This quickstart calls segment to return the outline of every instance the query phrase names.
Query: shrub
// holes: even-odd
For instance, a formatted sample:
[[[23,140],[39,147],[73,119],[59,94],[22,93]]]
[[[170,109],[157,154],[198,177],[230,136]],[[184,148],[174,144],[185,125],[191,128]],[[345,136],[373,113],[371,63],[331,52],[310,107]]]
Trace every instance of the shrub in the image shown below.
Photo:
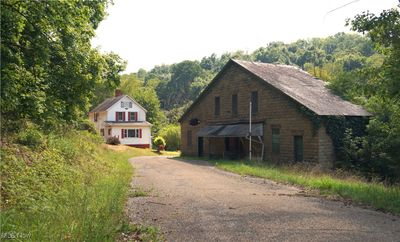
[[[84,119],[86,120],[81,120],[79,123],[79,130],[85,130],[93,134],[96,134],[96,130],[94,125],[90,120]]]
[[[17,137],[17,142],[20,144],[34,148],[41,146],[44,142],[44,138],[41,132],[34,128],[29,128],[25,130],[20,132]]]
[[[107,138],[106,143],[112,145],[118,145],[120,144],[120,140],[116,137],[115,136]]]
[[[173,151],[177,150],[179,149],[181,140],[180,127],[179,125],[175,125],[171,124],[163,128],[160,132],[160,136],[164,138],[167,144],[166,149],[166,150]]]
[[[165,146],[166,144],[166,142],[163,137],[159,136],[157,136],[154,140],[154,142],[153,140],[154,145],[158,147],[159,146]]]

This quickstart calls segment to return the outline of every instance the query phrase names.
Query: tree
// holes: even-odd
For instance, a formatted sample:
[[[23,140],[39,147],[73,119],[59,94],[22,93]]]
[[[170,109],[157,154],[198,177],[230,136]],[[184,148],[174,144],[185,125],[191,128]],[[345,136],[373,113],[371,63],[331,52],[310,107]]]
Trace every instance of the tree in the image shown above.
[[[388,95],[392,97],[400,98],[400,23],[400,13],[398,9],[392,9],[388,10],[385,10],[378,16],[369,12],[368,11],[358,15],[352,20],[347,20],[347,25],[352,25],[352,30],[368,34],[372,41],[380,52],[386,56],[385,60],[382,67],[382,72],[383,76],[382,83],[384,86],[383,91]]]
[[[367,160],[370,167],[369,172],[373,172],[378,174],[389,181],[398,181],[400,176],[400,108],[400,13],[398,9],[384,10],[378,17],[374,14],[367,12],[358,15],[352,20],[348,20],[347,24],[352,26],[352,30],[358,31],[365,34],[370,37],[376,48],[384,57],[383,62],[377,67],[372,68],[365,70],[369,75],[369,79],[364,90],[368,100],[365,107],[375,115],[371,119],[367,129],[368,134],[365,138],[364,147],[364,152],[365,156],[363,158]]]
[[[12,127],[21,120],[28,119],[39,124],[56,124],[60,121],[74,123],[85,115],[89,107],[89,102],[93,95],[95,84],[101,82],[118,83],[118,72],[123,69],[123,63],[112,55],[104,56],[97,50],[91,48],[90,40],[95,34],[95,30],[105,15],[105,9],[108,4],[107,0],[89,1],[72,0],[68,1],[31,1],[1,0],[1,80],[2,84],[1,93],[1,109],[3,128]]]

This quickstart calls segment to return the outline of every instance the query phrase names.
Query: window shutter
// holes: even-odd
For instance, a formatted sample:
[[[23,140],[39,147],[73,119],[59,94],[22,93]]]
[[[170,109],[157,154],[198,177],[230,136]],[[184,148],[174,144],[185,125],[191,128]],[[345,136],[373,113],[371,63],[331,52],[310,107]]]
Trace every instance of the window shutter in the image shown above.
[[[124,122],[125,121],[126,121],[125,117],[125,113],[124,111],[122,116],[124,117],[122,118]]]
[[[139,138],[142,138],[142,129],[139,129]]]
[[[138,112],[135,112],[135,121],[138,121]]]
[[[118,112],[115,112],[115,122],[118,122]]]
[[[125,138],[124,137],[124,129],[121,129],[121,139]]]
[[[128,121],[131,121],[131,112],[128,112]]]

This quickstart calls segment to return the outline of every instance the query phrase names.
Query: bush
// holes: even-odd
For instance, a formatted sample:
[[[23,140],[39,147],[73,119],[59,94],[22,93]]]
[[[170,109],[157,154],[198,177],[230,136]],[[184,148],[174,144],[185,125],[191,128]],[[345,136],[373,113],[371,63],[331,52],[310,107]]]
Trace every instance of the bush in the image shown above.
[[[166,149],[167,150],[171,151],[175,151],[179,149],[181,140],[180,126],[171,124],[163,128],[160,132],[160,136],[164,138],[167,144]]]
[[[158,147],[159,146],[166,146],[166,142],[163,137],[157,136],[154,140],[154,142],[153,140],[154,145]]]
[[[115,136],[107,138],[106,143],[112,145],[118,145],[120,144],[120,140],[116,137]]]
[[[40,146],[44,143],[44,138],[41,132],[34,128],[29,128],[19,133],[17,137],[17,141],[18,143],[32,148],[36,148]]]
[[[89,132],[89,133],[96,134],[96,130],[94,124],[90,120],[84,119],[86,120],[83,120],[79,122],[79,127],[78,125],[79,130],[85,130]]]

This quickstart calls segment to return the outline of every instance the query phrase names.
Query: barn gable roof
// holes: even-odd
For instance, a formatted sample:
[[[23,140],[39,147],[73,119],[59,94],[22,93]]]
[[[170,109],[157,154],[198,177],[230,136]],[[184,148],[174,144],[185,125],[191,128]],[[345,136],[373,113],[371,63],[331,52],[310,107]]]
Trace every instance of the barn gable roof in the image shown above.
[[[233,60],[233,61],[261,79],[281,91],[285,94],[306,107],[318,115],[325,116],[368,116],[372,115],[369,113],[360,106],[344,100],[326,87],[326,83],[323,81],[314,77],[306,72],[296,67],[287,65],[243,61]]]
[[[260,80],[280,91],[295,101],[306,107],[318,115],[323,116],[371,116],[371,114],[369,113],[360,106],[344,100],[340,96],[336,95],[327,87],[325,82],[316,78],[304,71],[296,67],[287,65],[262,63],[237,60],[231,59],[217,75],[200,95],[186,111],[179,120],[179,123],[202,98],[206,95],[213,85],[231,65],[238,65],[251,74],[255,76]]]

